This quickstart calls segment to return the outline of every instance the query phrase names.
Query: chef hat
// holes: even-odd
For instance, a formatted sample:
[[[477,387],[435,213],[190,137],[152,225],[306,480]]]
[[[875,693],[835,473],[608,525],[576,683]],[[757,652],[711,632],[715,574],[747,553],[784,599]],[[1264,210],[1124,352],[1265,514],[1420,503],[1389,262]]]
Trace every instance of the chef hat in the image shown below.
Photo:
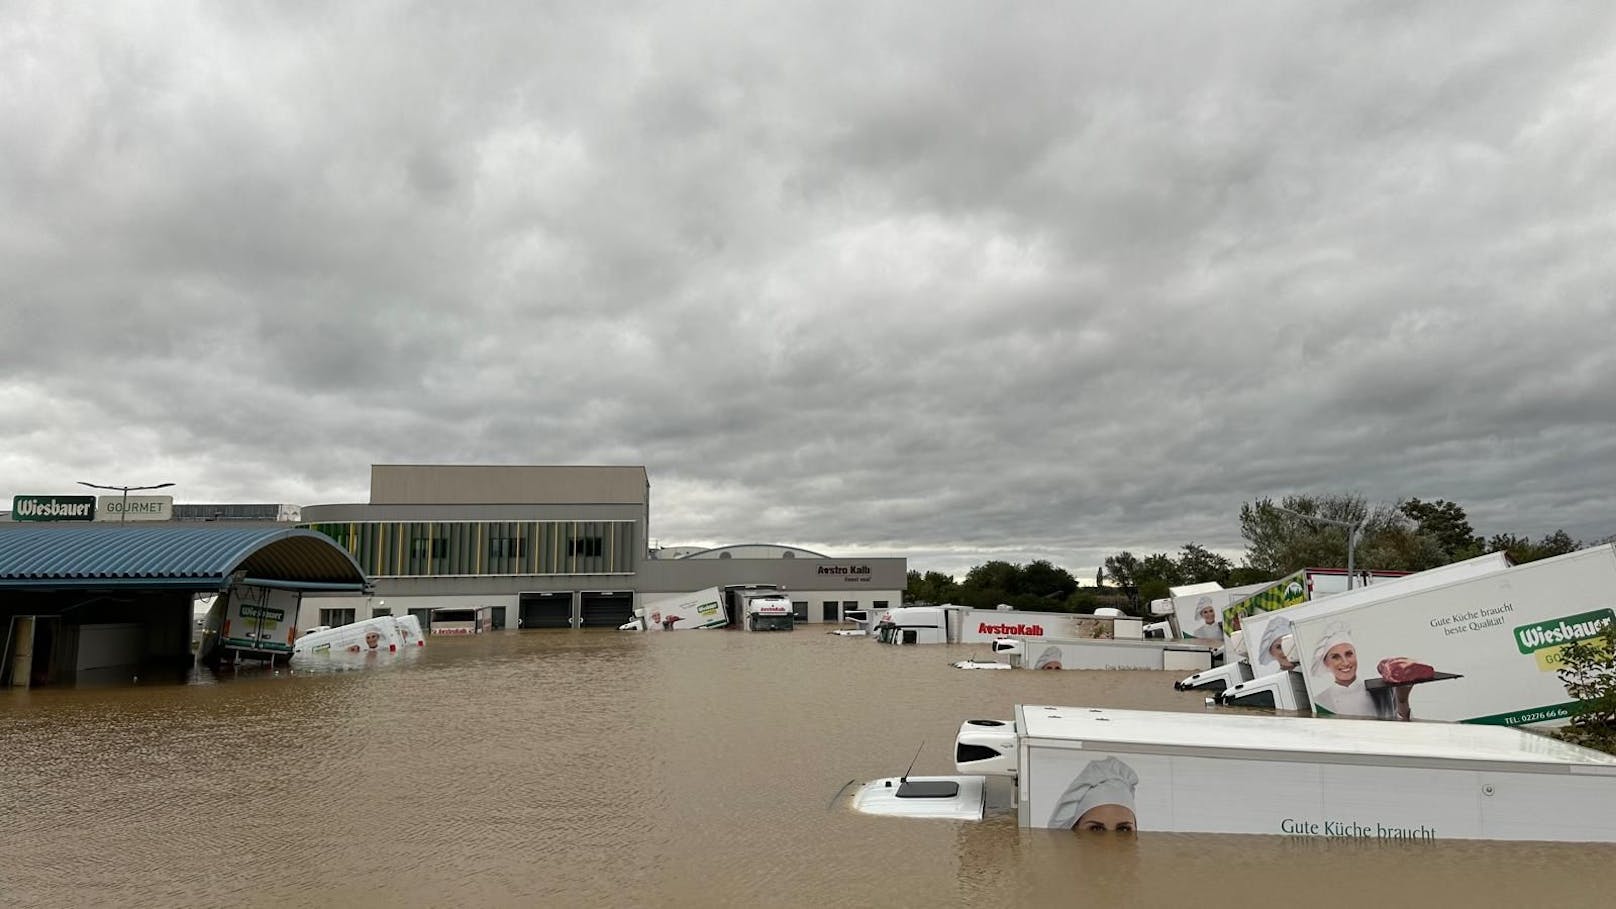
[[[1062,657],[1061,649],[1057,646],[1048,646],[1040,655],[1035,662],[1034,669],[1042,669],[1048,663],[1052,661],[1059,662]]]
[[[1068,787],[1059,800],[1050,819],[1049,826],[1058,829],[1071,829],[1088,810],[1099,805],[1116,804],[1132,810],[1134,806],[1134,792],[1139,780],[1136,773],[1126,764],[1113,756],[1090,762]]]
[[[1214,623],[1216,620],[1216,606],[1212,598],[1208,596],[1201,596],[1196,604],[1195,611],[1197,615],[1203,610],[1208,609],[1212,609],[1214,616]]]
[[[1279,617],[1271,620],[1266,624],[1259,649],[1259,663],[1275,663],[1271,650],[1273,643],[1285,635],[1292,633],[1292,626],[1289,618]]]
[[[1316,670],[1320,673],[1329,674],[1329,669],[1324,663],[1324,659],[1330,649],[1342,643],[1352,644],[1349,626],[1341,622],[1334,622],[1324,628],[1323,634],[1313,650],[1313,660]]]

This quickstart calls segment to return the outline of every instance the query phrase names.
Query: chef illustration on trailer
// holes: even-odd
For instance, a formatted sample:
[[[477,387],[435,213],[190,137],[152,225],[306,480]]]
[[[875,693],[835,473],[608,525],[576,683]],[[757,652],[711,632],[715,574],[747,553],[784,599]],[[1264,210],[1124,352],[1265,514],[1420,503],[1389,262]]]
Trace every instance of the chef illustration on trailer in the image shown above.
[[[1211,597],[1203,596],[1197,601],[1196,614],[1203,624],[1190,631],[1191,637],[1215,643],[1221,643],[1224,639],[1224,630],[1218,618],[1216,607]]]
[[[1058,801],[1048,824],[1050,828],[1075,830],[1082,832],[1110,832],[1133,833],[1138,828],[1134,807],[1138,776],[1130,766],[1115,757],[1107,757],[1089,762],[1066,789]]]
[[[1322,635],[1314,648],[1309,670],[1320,682],[1314,697],[1315,705],[1323,712],[1341,716],[1404,720],[1411,719],[1410,688],[1412,684],[1437,678],[1433,667],[1407,657],[1398,656],[1383,658],[1376,664],[1377,678],[1366,680],[1360,676],[1359,667],[1363,660],[1352,638],[1350,626],[1344,622],[1333,622],[1325,627]]]

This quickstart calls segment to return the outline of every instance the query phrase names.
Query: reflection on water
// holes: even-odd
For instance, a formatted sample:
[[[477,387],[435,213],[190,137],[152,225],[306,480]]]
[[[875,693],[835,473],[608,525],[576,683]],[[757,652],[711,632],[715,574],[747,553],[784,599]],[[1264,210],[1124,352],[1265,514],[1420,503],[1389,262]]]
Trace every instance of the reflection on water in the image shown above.
[[[364,672],[256,671],[175,684],[0,692],[0,905],[744,905],[825,906],[1048,905],[1264,905],[1352,892],[1352,900],[1440,900],[1467,905],[1600,905],[1616,878],[1613,847],[1467,843],[1369,843],[1152,833],[1096,837],[1018,828],[1009,816],[974,825],[861,816],[826,806],[844,782],[900,772],[921,749],[916,772],[950,772],[953,733],[966,717],[1007,717],[1018,701],[1200,711],[1203,694],[1171,690],[1174,674],[1145,672],[960,672],[947,666],[967,648],[896,648],[809,632],[769,635],[723,632],[665,635],[538,631],[431,640],[429,647]]]

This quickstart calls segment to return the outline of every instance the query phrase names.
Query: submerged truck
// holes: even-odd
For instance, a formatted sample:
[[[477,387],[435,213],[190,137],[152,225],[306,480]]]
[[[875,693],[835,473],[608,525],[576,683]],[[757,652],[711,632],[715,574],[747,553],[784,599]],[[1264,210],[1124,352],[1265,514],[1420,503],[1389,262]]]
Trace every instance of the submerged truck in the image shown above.
[[[619,627],[626,631],[672,631],[731,627],[757,631],[794,630],[795,618],[789,595],[777,585],[752,584],[716,586],[681,594],[648,597],[634,611],[635,618]]]
[[[1497,552],[1416,573],[1384,580],[1370,587],[1360,587],[1273,612],[1259,612],[1243,617],[1242,636],[1248,652],[1239,657],[1238,675],[1224,672],[1221,680],[1216,670],[1185,680],[1174,687],[1184,690],[1201,688],[1212,692],[1219,704],[1292,710],[1307,709],[1306,685],[1300,673],[1294,672],[1298,663],[1292,631],[1294,622],[1326,615],[1397,596],[1503,570],[1511,566],[1506,553]]]
[[[1115,609],[1100,609],[1091,614],[969,609],[949,604],[941,607],[902,607],[884,611],[873,629],[878,642],[889,644],[987,644],[1005,665],[973,660],[954,662],[955,668],[974,669],[1020,667],[1040,669],[1154,669],[1191,670],[1211,667],[1213,651],[1202,643],[1145,637],[1143,619],[1126,615]]]
[[[280,662],[288,660],[292,655],[301,596],[295,591],[245,584],[234,584],[214,598],[203,622],[203,631],[200,637],[199,660],[208,665],[233,661],[239,658]]]
[[[996,804],[1013,807],[1019,826],[1091,833],[1132,831],[1253,834],[1345,840],[1420,841],[1463,839],[1616,843],[1616,757],[1517,729],[1344,720],[1021,705],[1010,720],[968,720],[959,727],[954,748],[956,776],[878,778],[853,790],[852,809],[869,814],[973,820],[985,817]],[[995,782],[1010,792],[995,795]]]
[[[1605,544],[1567,554],[1498,570],[1480,576],[1293,621],[1294,647],[1312,711],[1319,714],[1506,725],[1558,725],[1566,722],[1576,704],[1558,674],[1561,650],[1570,642],[1598,637],[1616,618],[1616,544]]]
[[[794,631],[795,619],[790,598],[778,589],[742,589],[731,591],[730,595],[739,600],[738,607],[745,616],[745,628],[749,631]]]

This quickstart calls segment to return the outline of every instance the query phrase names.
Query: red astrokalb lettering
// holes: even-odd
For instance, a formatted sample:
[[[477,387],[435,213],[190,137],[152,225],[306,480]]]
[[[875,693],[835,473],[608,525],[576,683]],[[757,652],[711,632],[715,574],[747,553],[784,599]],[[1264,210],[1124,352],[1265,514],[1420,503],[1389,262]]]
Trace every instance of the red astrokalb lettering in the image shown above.
[[[1042,636],[1044,631],[1041,625],[1010,624],[997,624],[979,623],[979,633],[984,634],[1033,636]]]

